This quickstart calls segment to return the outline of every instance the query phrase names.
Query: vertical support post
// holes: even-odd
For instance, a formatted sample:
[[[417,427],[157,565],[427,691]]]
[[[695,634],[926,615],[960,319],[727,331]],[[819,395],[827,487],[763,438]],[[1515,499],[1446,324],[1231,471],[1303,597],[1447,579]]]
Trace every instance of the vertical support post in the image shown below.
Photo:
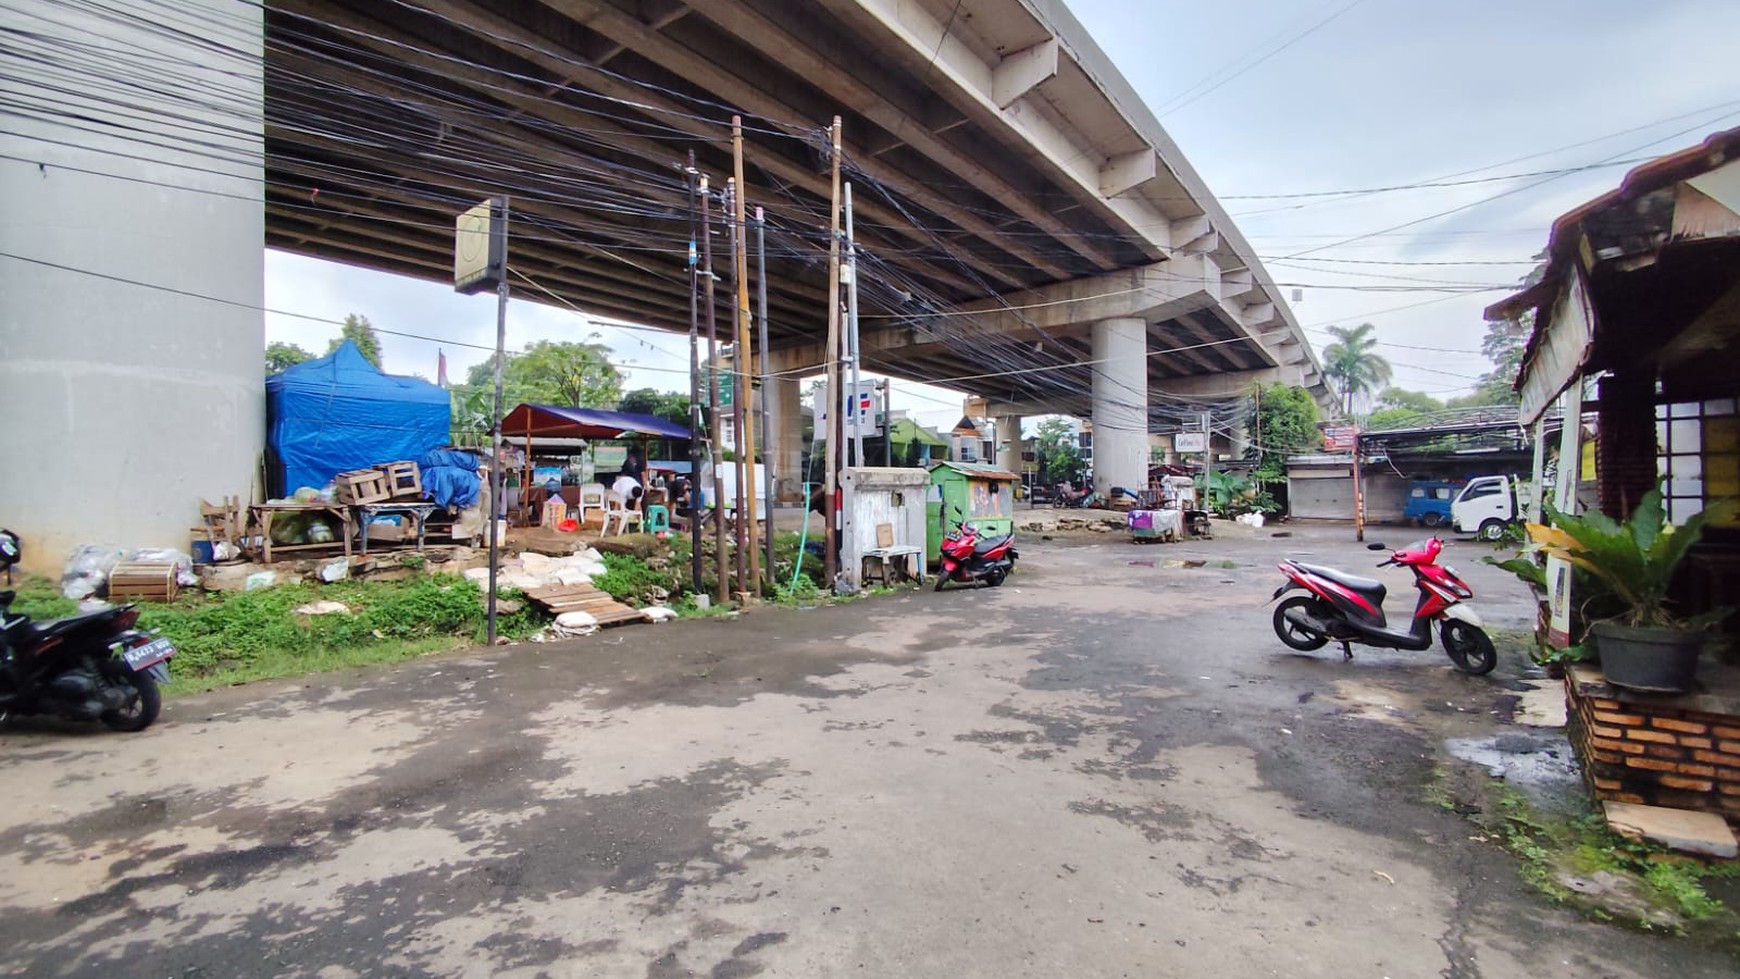
[[[746,292],[746,284],[738,275],[742,253],[739,238],[740,229],[734,219],[740,187],[732,177],[728,181],[722,216],[729,240],[729,257],[732,277],[731,384],[733,393],[730,422],[735,452],[731,465],[734,473],[733,488],[733,507],[736,517],[732,531],[736,591],[741,601],[746,602],[751,591],[748,575],[747,552],[754,549],[756,543],[746,532],[750,517],[746,505],[753,488],[747,485],[753,470],[748,454],[748,437],[744,387],[745,359],[750,355],[744,340],[748,329],[745,304],[739,300]]]
[[[1356,533],[1356,541],[1363,542],[1365,538],[1365,519],[1361,457],[1361,446],[1362,434],[1356,426],[1353,434],[1352,463],[1354,517]]]
[[[500,515],[503,506],[504,476],[502,462],[502,432],[501,428],[505,357],[505,321],[510,288],[505,272],[507,227],[509,213],[508,198],[501,197],[501,210],[504,272],[497,285],[498,304],[497,313],[492,426],[491,494],[487,517],[489,521],[489,570],[486,618],[486,644],[493,646],[497,638],[497,583],[500,549]]]
[[[774,498],[774,458],[771,448],[772,427],[769,399],[767,360],[769,348],[766,254],[765,239],[765,212],[759,205],[755,211],[757,270],[757,322],[758,330],[761,445],[764,457],[762,497],[769,510],[765,536],[765,572],[771,580],[775,575],[774,541],[775,532],[772,509]]]
[[[754,470],[757,440],[752,417],[754,364],[748,284],[748,249],[743,139],[741,117],[733,116],[733,137],[735,185],[733,224],[735,247],[735,272],[739,313],[737,375],[739,384],[736,397],[741,433],[739,453],[744,462],[741,468],[745,518],[740,554],[747,554],[747,576],[740,584],[741,589],[757,596],[761,594],[762,581],[758,543],[757,492],[754,477]],[[765,341],[761,346],[763,357],[765,353]]]
[[[716,599],[722,607],[729,600],[730,588],[727,539],[725,529],[725,516],[721,435],[722,427],[717,356],[717,326],[711,239],[711,209],[707,178],[703,175],[700,186],[702,211],[702,243],[705,311],[708,355],[709,453],[712,470],[717,580]]]
[[[840,402],[840,367],[838,355],[841,332],[839,294],[840,272],[840,199],[841,195],[840,160],[842,145],[842,126],[840,116],[834,116],[831,128],[831,183],[829,252],[826,295],[828,332],[825,357],[827,365],[827,390],[831,416],[838,416]],[[836,501],[837,472],[841,446],[836,432],[840,431],[836,417],[830,428],[824,455],[824,496],[823,513],[825,518],[824,579],[831,590],[838,569],[838,551],[839,538]]]
[[[851,368],[851,385],[846,399],[850,411],[842,417],[842,423],[850,423],[852,427],[853,463],[859,466],[866,465],[863,436],[857,413],[861,378],[861,363],[859,338],[858,289],[858,269],[854,231],[852,187],[848,181],[843,187],[845,214],[847,282],[847,345]]]
[[[1201,508],[1213,516],[1213,477],[1215,469],[1214,465],[1212,415],[1210,411],[1202,411],[1200,415],[1200,422],[1204,436],[1204,489]]]
[[[1536,420],[1533,431],[1533,445],[1530,494],[1524,513],[1525,523],[1540,523],[1543,512],[1544,493],[1545,425],[1545,412]]]
[[[700,402],[699,325],[699,282],[698,233],[700,216],[696,209],[698,189],[694,150],[689,150],[687,168],[690,214],[689,273],[690,295],[690,435],[689,456],[691,464],[689,487],[690,512],[686,515],[690,525],[691,543],[690,575],[693,594],[703,594],[701,514],[700,500],[704,492],[701,481],[702,423]]]

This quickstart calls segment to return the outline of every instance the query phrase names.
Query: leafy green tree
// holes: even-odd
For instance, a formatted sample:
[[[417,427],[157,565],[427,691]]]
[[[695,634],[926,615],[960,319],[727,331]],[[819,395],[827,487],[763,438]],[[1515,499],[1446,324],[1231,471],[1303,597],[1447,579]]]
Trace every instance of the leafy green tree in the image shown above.
[[[643,388],[625,393],[617,406],[619,411],[651,415],[676,424],[685,426],[689,425],[689,398],[687,393],[661,392],[651,388]]]
[[[313,354],[297,345],[285,342],[274,341],[265,347],[264,368],[267,377],[304,362],[314,359]]]
[[[1374,324],[1366,323],[1353,328],[1329,327],[1327,331],[1337,338],[1322,350],[1323,372],[1332,381],[1344,400],[1344,411],[1350,418],[1354,414],[1356,404],[1388,382],[1392,372],[1390,362],[1372,350],[1376,345]]]
[[[1445,407],[1444,403],[1425,393],[1391,386],[1385,388],[1377,395],[1376,407],[1387,409],[1402,409],[1420,413],[1427,413],[1441,410]]]
[[[510,356],[504,368],[503,411],[523,402],[583,407],[615,407],[622,399],[621,374],[609,361],[610,349],[601,343],[537,341],[521,352]],[[493,392],[494,362],[492,357],[472,366],[467,373],[466,387]]]
[[[1305,388],[1277,383],[1271,386],[1258,388],[1252,401],[1247,426],[1254,443],[1246,455],[1255,465],[1252,475],[1258,483],[1274,483],[1286,480],[1286,458],[1314,449],[1320,443],[1317,404]]]
[[[328,355],[337,350],[344,340],[350,340],[356,345],[363,356],[378,368],[382,366],[380,342],[374,329],[366,317],[355,314],[346,315],[339,337],[331,342],[327,351]]]
[[[1079,451],[1077,434],[1070,422],[1060,417],[1051,417],[1040,423],[1035,432],[1035,452],[1037,468],[1042,478],[1051,483],[1067,481],[1074,483],[1079,480],[1083,467],[1083,462]]]

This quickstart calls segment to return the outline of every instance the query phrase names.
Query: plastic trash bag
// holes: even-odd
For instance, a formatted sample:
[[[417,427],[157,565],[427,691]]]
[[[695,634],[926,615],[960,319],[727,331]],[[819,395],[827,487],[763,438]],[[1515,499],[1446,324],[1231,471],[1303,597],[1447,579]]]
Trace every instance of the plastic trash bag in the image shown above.
[[[64,596],[74,600],[82,600],[100,592],[105,593],[108,574],[117,562],[123,559],[124,551],[112,545],[86,544],[76,548],[65,566],[61,580],[61,589]]]

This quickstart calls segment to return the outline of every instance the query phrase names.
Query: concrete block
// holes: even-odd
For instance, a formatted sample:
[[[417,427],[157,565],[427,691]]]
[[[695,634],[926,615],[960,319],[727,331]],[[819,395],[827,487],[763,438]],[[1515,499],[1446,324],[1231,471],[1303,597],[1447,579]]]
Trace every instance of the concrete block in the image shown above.
[[[1642,838],[1680,851],[1728,859],[1740,854],[1740,844],[1722,817],[1717,814],[1608,801],[1604,806],[1609,827],[1619,834],[1634,838]]]

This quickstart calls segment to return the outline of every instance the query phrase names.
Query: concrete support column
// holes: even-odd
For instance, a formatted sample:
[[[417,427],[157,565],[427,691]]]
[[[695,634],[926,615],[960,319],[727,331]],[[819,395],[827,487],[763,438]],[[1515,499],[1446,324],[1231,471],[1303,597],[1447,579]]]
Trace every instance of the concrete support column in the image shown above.
[[[1021,445],[1021,416],[1012,414],[993,414],[992,419],[995,430],[994,463],[999,468],[1018,475],[1022,474]]]
[[[1100,320],[1092,326],[1092,353],[1094,366],[1092,415],[1093,431],[1093,480],[1095,489],[1103,494],[1116,485],[1139,491],[1146,486],[1148,449],[1146,323],[1137,317]]]
[[[802,484],[804,479],[803,426],[800,380],[793,376],[770,377],[763,395],[767,400],[771,417],[768,444],[764,449],[764,458],[772,464],[775,480],[775,501],[779,504],[798,503],[802,498]]]
[[[1,251],[20,257],[0,260],[0,425],[0,495],[7,525],[23,535],[27,569],[57,572],[78,543],[187,548],[201,498],[252,497],[264,439],[263,7],[218,0],[195,0],[174,17],[173,30],[50,0],[23,0],[6,18],[13,29],[0,102],[21,108],[0,136]],[[143,82],[149,65],[176,92],[161,95]],[[181,94],[210,101],[191,121]],[[213,57],[213,49],[237,52],[234,58]]]

